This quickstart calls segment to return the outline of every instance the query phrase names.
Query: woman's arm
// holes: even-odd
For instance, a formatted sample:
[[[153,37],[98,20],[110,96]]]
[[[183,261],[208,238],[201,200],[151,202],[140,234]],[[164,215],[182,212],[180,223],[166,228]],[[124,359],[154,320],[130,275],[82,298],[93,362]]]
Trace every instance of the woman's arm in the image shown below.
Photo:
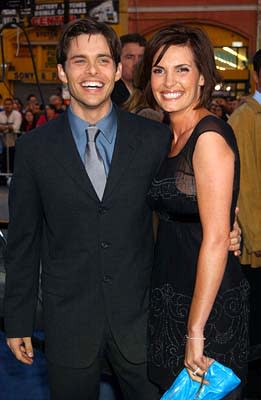
[[[206,132],[200,136],[197,142],[193,158],[193,162],[196,184],[198,204],[203,233],[203,237],[200,249],[197,265],[196,281],[188,320],[187,333],[190,338],[204,338],[204,328],[209,316],[222,280],[227,261],[229,241],[230,223],[230,210],[232,198],[232,193],[234,173],[234,156],[233,152],[222,136],[214,132]],[[193,371],[198,367],[202,370],[206,370],[209,364],[209,360],[203,355],[204,347],[204,339],[187,339],[185,358],[185,365]]]

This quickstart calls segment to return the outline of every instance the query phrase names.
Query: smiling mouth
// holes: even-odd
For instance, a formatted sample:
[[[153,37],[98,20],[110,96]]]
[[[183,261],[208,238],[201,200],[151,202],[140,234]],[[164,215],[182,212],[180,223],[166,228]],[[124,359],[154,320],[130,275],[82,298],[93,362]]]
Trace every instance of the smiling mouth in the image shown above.
[[[182,92],[164,92],[162,93],[162,97],[163,97],[167,99],[176,99],[181,97],[182,96]]]
[[[104,86],[103,83],[94,81],[87,81],[89,82],[84,82],[82,83],[82,87],[90,89],[99,89],[103,87]]]

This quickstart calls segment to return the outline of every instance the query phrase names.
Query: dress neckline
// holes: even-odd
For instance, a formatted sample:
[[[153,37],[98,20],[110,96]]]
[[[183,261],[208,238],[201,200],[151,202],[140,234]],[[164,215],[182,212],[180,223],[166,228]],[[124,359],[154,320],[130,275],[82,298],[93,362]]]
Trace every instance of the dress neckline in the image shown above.
[[[177,154],[172,156],[168,156],[167,159],[172,160],[170,159],[174,159],[181,155],[189,143],[200,123],[207,118],[211,117],[219,119],[217,116],[211,114],[207,114],[207,115],[200,119],[195,126],[190,136],[182,148]]]

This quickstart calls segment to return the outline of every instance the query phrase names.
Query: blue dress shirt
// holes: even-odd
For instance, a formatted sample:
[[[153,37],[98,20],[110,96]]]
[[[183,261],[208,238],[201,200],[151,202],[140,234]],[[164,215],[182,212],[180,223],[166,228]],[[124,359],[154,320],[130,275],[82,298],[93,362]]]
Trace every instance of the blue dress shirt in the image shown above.
[[[116,112],[113,106],[111,104],[111,108],[108,114],[95,124],[99,128],[100,132],[96,140],[96,145],[104,164],[105,171],[107,176],[108,176],[110,166],[114,149],[115,142],[116,138],[117,128],[117,117]],[[68,110],[68,116],[70,125],[72,132],[78,151],[83,162],[84,162],[84,156],[86,148],[87,142],[86,130],[91,124],[84,120],[83,120],[73,113],[72,109],[69,105]]]

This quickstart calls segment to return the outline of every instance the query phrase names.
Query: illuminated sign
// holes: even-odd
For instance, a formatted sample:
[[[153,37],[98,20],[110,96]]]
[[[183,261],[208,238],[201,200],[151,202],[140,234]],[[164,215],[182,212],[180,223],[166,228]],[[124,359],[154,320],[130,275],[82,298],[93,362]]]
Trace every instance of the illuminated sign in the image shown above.
[[[37,26],[53,26],[62,25],[66,19],[68,21],[83,17],[88,15],[94,18],[100,22],[104,22],[110,24],[115,24],[119,22],[119,0],[98,0],[76,1],[71,0],[67,3],[57,0],[56,2],[45,0],[47,1],[35,0],[36,1],[28,0],[12,0],[6,1],[0,0],[0,20],[1,25],[14,21],[21,23],[25,22],[24,17],[26,17],[26,24]]]

